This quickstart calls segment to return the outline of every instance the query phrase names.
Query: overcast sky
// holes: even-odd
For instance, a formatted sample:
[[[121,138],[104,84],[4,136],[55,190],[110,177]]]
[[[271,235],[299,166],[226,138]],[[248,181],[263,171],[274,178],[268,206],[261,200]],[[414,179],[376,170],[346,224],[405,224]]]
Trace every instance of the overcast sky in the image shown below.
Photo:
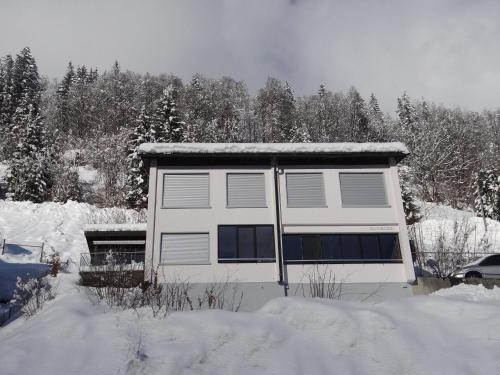
[[[68,61],[108,70],[116,58],[123,68],[143,73],[173,73],[188,81],[195,71],[214,78],[226,75],[245,80],[253,94],[270,75],[290,82],[297,95],[315,93],[322,82],[332,91],[345,90],[354,84],[365,98],[373,91],[378,97],[383,108],[389,112],[395,109],[396,97],[406,90],[411,97],[428,99],[442,104],[476,110],[500,107],[500,0],[431,0],[427,1],[381,0],[365,1],[301,0],[94,0],[0,0],[0,55],[15,54],[24,46],[30,46],[39,66],[41,74],[54,78],[63,76]]]

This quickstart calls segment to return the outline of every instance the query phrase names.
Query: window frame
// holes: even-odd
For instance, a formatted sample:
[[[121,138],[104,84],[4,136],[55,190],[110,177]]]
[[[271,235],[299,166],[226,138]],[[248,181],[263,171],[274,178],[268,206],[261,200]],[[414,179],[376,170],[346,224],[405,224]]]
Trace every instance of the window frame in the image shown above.
[[[257,208],[269,208],[268,204],[266,184],[266,174],[263,170],[258,172],[226,172],[226,207],[227,209],[231,209],[250,208],[248,209]],[[264,179],[263,184],[264,182],[264,205],[262,206],[254,206],[250,207],[246,206],[231,206],[229,203],[229,175],[262,175],[263,179]]]
[[[210,198],[211,194],[210,185],[211,185],[210,180],[210,172],[173,172],[169,171],[162,173],[162,187],[161,204],[160,208],[163,209],[208,209],[212,208],[210,203],[212,202]],[[205,175],[208,177],[207,198],[207,206],[185,207],[165,206],[164,201],[165,203],[165,180],[167,175]]]
[[[389,197],[387,189],[387,185],[385,179],[385,171],[366,171],[362,172],[348,171],[339,171],[338,176],[338,180],[340,192],[340,199],[342,208],[392,208],[389,201]],[[364,174],[377,174],[382,176],[382,182],[385,198],[386,203],[383,205],[353,205],[345,204],[342,195],[343,190],[342,187],[342,180],[341,175],[362,175]]]
[[[357,235],[359,244],[361,251],[361,258],[357,259],[353,258],[337,259],[316,259],[312,260],[308,259],[303,259],[302,238],[301,241],[301,251],[302,259],[296,260],[290,260],[286,259],[285,249],[283,247],[283,257],[284,263],[288,265],[299,264],[403,264],[403,259],[399,237],[399,233],[389,232],[365,233],[355,232],[357,233],[287,233],[283,234],[283,237],[288,236],[319,236],[319,241],[321,245],[320,253],[324,254],[323,242],[321,236],[341,235]],[[363,251],[362,236],[369,235],[377,236],[378,246],[380,254],[382,254],[381,235],[393,235],[396,241],[399,255],[398,259],[363,259]],[[343,255],[344,253],[343,246],[340,250]]]
[[[160,235],[159,259],[158,264],[161,266],[190,266],[207,265],[211,265],[210,252],[210,232],[161,232]],[[208,236],[208,246],[207,250],[208,254],[208,261],[201,263],[188,263],[184,262],[180,263],[169,263],[165,260],[162,260],[162,252],[163,236],[166,235],[198,235],[204,234]]]
[[[218,263],[275,263],[276,259],[275,232],[273,224],[221,224],[217,226],[217,255]],[[254,252],[256,258],[241,258],[237,257],[233,258],[220,258],[221,248],[221,244],[219,230],[222,227],[236,227],[236,239],[235,237],[236,254],[238,257],[239,253],[239,228],[253,228]],[[272,238],[272,246],[273,250],[274,258],[258,258],[257,235],[257,227],[267,227],[271,228]]]

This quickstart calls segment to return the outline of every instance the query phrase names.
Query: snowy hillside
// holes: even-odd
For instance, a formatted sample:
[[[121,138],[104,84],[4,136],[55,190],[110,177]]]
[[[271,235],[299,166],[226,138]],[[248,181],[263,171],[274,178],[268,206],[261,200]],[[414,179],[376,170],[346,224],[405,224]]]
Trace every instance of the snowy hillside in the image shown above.
[[[10,243],[39,242],[44,242],[46,252],[58,251],[63,261],[71,259],[75,262],[79,260],[80,253],[88,251],[83,232],[84,225],[90,223],[103,223],[124,222],[135,223],[146,217],[133,210],[128,210],[120,208],[100,208],[84,203],[69,202],[65,204],[50,202],[39,204],[28,202],[14,202],[0,200],[0,238],[4,238]],[[11,257],[7,254],[3,256],[4,260],[31,262],[39,260],[39,251],[22,255],[16,255]]]
[[[422,220],[414,226],[416,232],[417,240],[423,245],[421,250],[434,252],[440,241],[444,242],[447,249],[451,251],[463,249],[472,252],[500,252],[500,222],[475,216],[473,212],[464,211],[455,209],[448,206],[424,202],[419,205],[421,205]]]
[[[394,375],[498,373],[500,366],[500,289],[487,290],[480,286],[459,286],[433,296],[423,296],[375,304],[285,298],[273,300],[255,313],[215,311],[173,313],[164,319],[154,319],[146,309],[111,312],[92,304],[82,287],[77,286],[73,275],[63,275],[59,279],[59,295],[47,304],[42,311],[29,320],[19,319],[0,330],[0,359],[2,375],[33,374],[45,375],[60,374],[167,374],[171,375],[184,374],[311,374]]]

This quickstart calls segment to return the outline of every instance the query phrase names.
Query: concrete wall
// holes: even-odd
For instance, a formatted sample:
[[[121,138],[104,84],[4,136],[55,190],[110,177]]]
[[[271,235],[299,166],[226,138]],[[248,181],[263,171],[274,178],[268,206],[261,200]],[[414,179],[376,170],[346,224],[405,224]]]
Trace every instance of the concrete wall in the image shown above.
[[[228,168],[220,167],[157,167],[155,160],[151,160],[150,175],[146,259],[152,260],[153,268],[158,269],[160,280],[165,280],[171,275],[181,275],[194,283],[202,283],[231,280],[246,283],[277,283],[279,276],[278,254],[275,263],[257,263],[219,264],[217,250],[217,227],[221,224],[270,224],[276,226],[275,196],[273,172],[271,168],[255,167]],[[395,163],[391,161],[390,166],[376,166],[286,167],[280,177],[279,187],[281,192],[282,224],[283,233],[398,233],[404,263],[386,264],[350,264],[318,265],[320,271],[332,271],[336,278],[344,283],[404,283],[414,281],[414,276]],[[201,209],[161,209],[163,174],[170,172],[208,172],[210,176],[209,208]],[[383,172],[388,200],[388,207],[378,208],[345,208],[341,205],[339,175],[339,171],[374,172]],[[159,264],[161,233],[206,232],[210,234],[210,254],[209,265],[163,265]],[[296,172],[305,171],[321,171],[324,175],[327,208],[286,208],[286,191],[285,172],[292,171]],[[265,174],[267,208],[226,208],[226,172],[261,172]],[[289,265],[286,270],[287,281],[292,284],[302,283],[307,279],[312,267],[307,265]],[[278,249],[278,239],[275,234],[275,249]]]

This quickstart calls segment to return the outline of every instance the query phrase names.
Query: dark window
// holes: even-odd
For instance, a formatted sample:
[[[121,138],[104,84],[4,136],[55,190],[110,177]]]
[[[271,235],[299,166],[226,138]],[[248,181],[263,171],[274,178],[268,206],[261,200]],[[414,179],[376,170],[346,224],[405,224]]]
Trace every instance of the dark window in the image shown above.
[[[238,226],[222,225],[218,227],[218,254],[219,262],[275,262],[274,239],[274,231],[272,225],[244,225]]]
[[[302,240],[302,251],[304,260],[315,260],[321,258],[321,243],[320,236],[316,235],[303,235]]]
[[[495,255],[491,256],[482,261],[480,265],[483,266],[499,266],[500,264],[500,255]]]
[[[321,235],[322,259],[343,259],[342,251],[341,236],[337,235]]]
[[[287,260],[302,260],[302,235],[283,235],[283,244],[284,258]]]
[[[375,262],[382,263],[401,262],[401,256],[397,234],[288,234],[283,236],[283,248],[285,261],[292,263],[310,262],[323,263],[351,263],[355,262],[366,263]]]
[[[344,259],[362,259],[362,255],[361,246],[359,235],[353,234],[345,234],[341,236],[342,248]]]
[[[363,258],[368,260],[372,259],[374,260],[381,259],[378,236],[376,235],[369,234],[360,236],[361,240],[361,245],[363,254]]]
[[[256,226],[256,232],[257,258],[268,258],[275,259],[274,242],[274,232],[272,226]]]

